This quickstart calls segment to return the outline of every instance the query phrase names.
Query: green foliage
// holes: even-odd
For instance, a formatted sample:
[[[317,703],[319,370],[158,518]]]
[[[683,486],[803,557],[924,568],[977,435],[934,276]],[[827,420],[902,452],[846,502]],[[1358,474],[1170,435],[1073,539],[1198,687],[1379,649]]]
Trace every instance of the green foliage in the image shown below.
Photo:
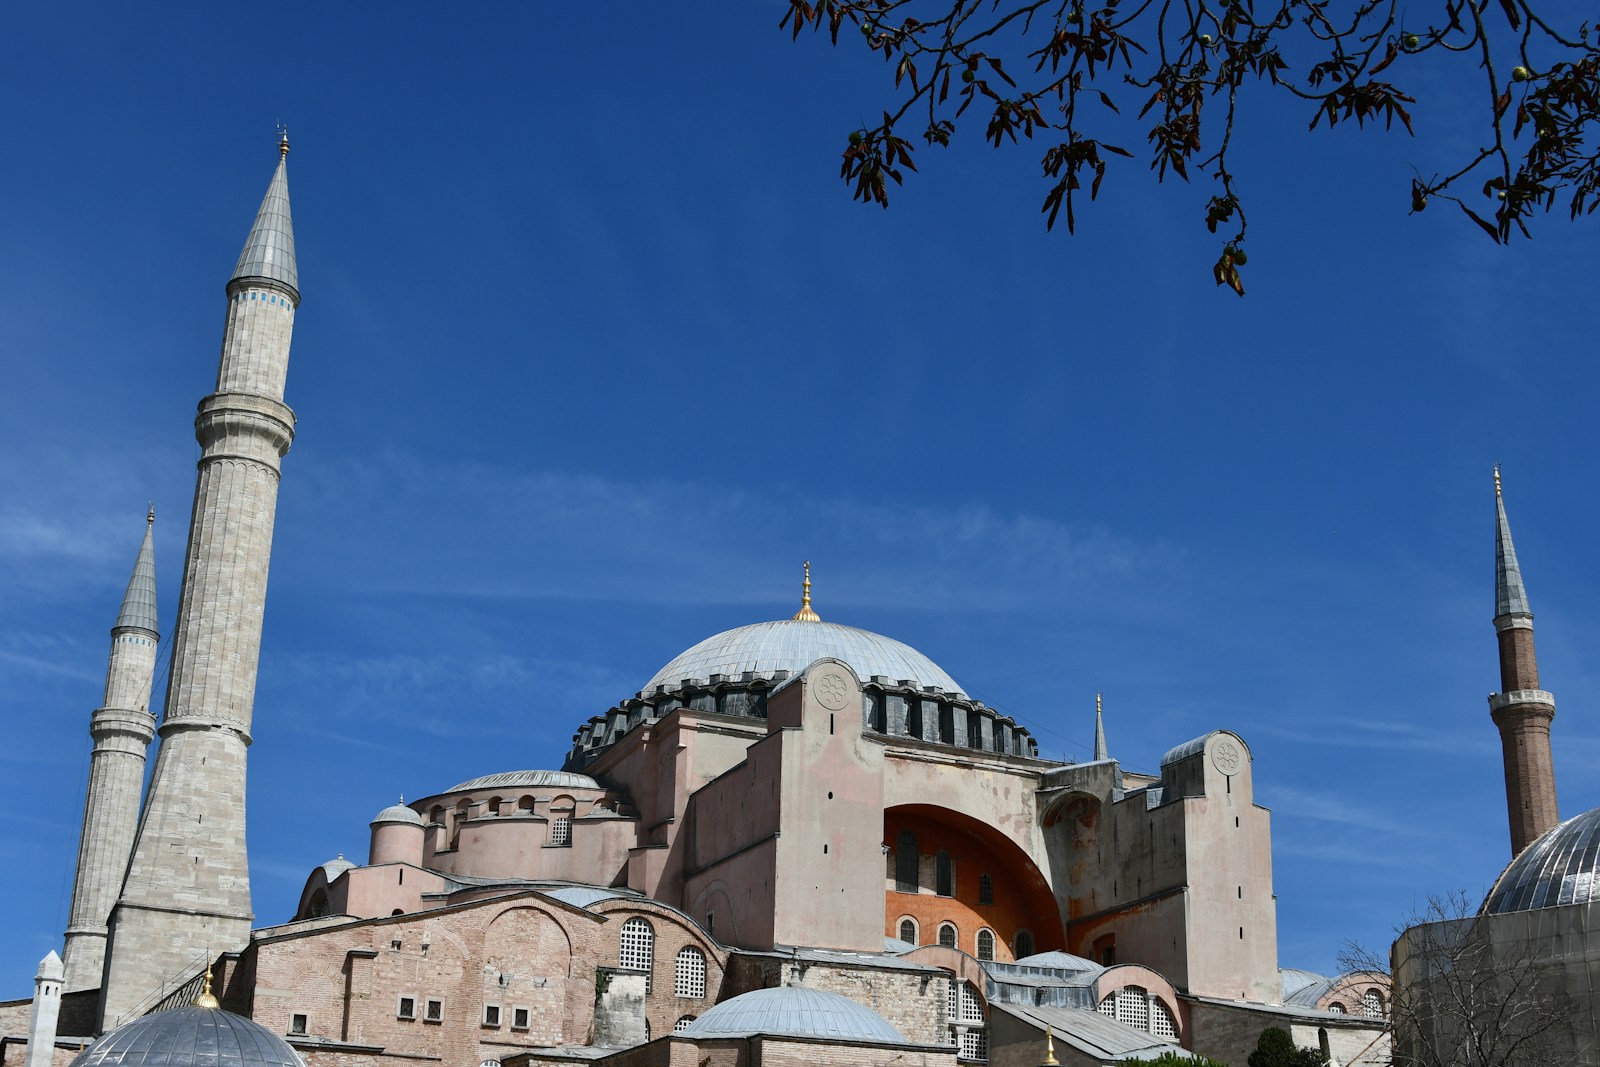
[[[1325,1067],[1325,1063],[1319,1050],[1295,1046],[1290,1032],[1278,1027],[1269,1027],[1260,1035],[1256,1049],[1248,1056],[1248,1067]]]
[[[1176,1052],[1166,1052],[1153,1059],[1131,1059],[1120,1061],[1117,1067],[1229,1067],[1224,1062],[1204,1057],[1192,1056]]]

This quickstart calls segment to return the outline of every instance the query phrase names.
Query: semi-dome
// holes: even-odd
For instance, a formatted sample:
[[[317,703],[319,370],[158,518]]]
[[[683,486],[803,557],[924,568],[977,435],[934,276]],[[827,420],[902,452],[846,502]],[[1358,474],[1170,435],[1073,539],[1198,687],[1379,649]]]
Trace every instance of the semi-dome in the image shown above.
[[[490,788],[564,788],[597,789],[602,788],[596,780],[588,776],[572,772],[541,770],[524,770],[486,775],[457,785],[446,791],[451,793]]]
[[[1600,863],[1600,807],[1570,819],[1547,831],[1527,846],[1505,869],[1486,898],[1482,910],[1486,914],[1525,911],[1570,904],[1585,904],[1600,900],[1600,880],[1596,876]]]
[[[347,871],[354,869],[356,865],[339,854],[336,858],[325,863],[320,866],[327,882],[331,883]]]
[[[907,1044],[907,1039],[881,1015],[845,996],[827,991],[796,986],[785,986],[751,991],[718,1004],[693,1021],[678,1035],[687,1038],[738,1037],[758,1034],[763,1035],[832,1038],[843,1041],[885,1044]]]
[[[107,1033],[72,1061],[72,1067],[305,1067],[303,1061],[281,1037],[251,1020],[214,1007],[191,1006],[145,1015]]]
[[[660,669],[643,688],[647,694],[659,686],[676,687],[684,678],[707,680],[715,673],[737,679],[746,671],[766,676],[781,669],[795,675],[819,658],[835,657],[854,668],[864,683],[873,676],[884,676],[892,681],[913,680],[920,686],[931,686],[965,696],[957,681],[922,653],[901,642],[876,633],[835,623],[797,620],[782,620],[746,625],[714,635],[689,648]]]

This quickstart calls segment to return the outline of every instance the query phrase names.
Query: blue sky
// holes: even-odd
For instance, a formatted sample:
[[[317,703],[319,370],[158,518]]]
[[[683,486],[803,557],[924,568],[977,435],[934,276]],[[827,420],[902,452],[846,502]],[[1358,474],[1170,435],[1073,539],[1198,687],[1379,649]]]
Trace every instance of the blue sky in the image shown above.
[[[8,13],[4,254],[0,254],[0,698],[12,743],[0,751],[8,919],[0,931],[1,993],[19,997],[64,926],[88,759],[87,718],[100,697],[109,629],[153,499],[163,622],[173,620],[194,477],[193,406],[214,382],[226,280],[275,162],[273,123],[286,120],[302,289],[287,395],[301,422],[282,485],[248,789],[257,921],[286,919],[310,868],[340,852],[362,858],[373,812],[482,773],[559,764],[578,723],[629,695],[676,653],[715,631],[794,612],[802,559],[812,559],[821,616],[904,639],[1034,732],[1047,756],[1087,758],[1096,690],[1104,692],[1111,751],[1133,769],[1155,770],[1163,750],[1217,726],[1237,729],[1253,748],[1258,801],[1272,808],[1281,964],[1327,970],[1346,937],[1377,946],[1429,892],[1482,891],[1509,857],[1497,739],[1483,698],[1495,687],[1491,465],[1498,460],[1535,612],[1544,684],[1557,695],[1556,760],[1563,814],[1600,805],[1597,527],[1593,227],[1540,218],[1536,241],[1496,249],[1453,211],[1406,216],[1411,165],[1437,171],[1473,134],[1467,100],[1433,74],[1419,75],[1418,136],[1319,132],[1275,106],[1238,133],[1252,226],[1245,301],[1212,287],[1203,188],[1155,187],[1142,160],[1118,161],[1075,238],[1042,230],[1036,145],[994,154],[971,122],[949,152],[920,151],[921,169],[887,212],[853,203],[835,176],[846,133],[880,108],[889,75],[876,60],[779,33],[776,2],[672,5],[326,8],[18,8]]]

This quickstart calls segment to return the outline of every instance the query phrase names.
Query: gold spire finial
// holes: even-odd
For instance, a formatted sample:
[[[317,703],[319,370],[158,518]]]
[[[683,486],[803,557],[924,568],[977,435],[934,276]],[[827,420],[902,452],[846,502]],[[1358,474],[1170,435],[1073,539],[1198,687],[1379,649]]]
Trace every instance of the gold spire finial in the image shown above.
[[[1493,469],[1495,491],[1497,499],[1501,497],[1502,493],[1501,488],[1501,480],[1500,469],[1497,462]]]
[[[1053,1028],[1047,1023],[1047,1044],[1044,1058],[1041,1062],[1040,1067],[1059,1067],[1059,1062],[1055,1056],[1053,1042]]]
[[[290,144],[288,139],[286,126],[280,123],[278,126],[278,131],[279,137],[278,146],[280,150],[280,158],[286,157],[290,150]]]
[[[1096,708],[1097,716],[1101,715],[1103,710],[1102,697],[1102,693],[1098,692],[1096,694]]]
[[[212,966],[208,963],[204,976],[204,982],[202,991],[195,999],[194,1006],[198,1007],[215,1009],[220,1008],[220,1003],[213,993],[213,985]]]
[[[803,592],[801,609],[792,617],[792,621],[821,622],[820,618],[811,606],[811,582],[809,574],[810,563],[808,559],[804,564]]]
[[[153,501],[148,503],[147,520],[147,525],[153,525],[155,515]]]

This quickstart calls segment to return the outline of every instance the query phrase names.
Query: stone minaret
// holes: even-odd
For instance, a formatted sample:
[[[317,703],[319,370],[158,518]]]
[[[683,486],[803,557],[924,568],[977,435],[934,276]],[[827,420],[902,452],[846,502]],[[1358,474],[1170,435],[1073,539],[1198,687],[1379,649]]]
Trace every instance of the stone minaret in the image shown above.
[[[112,918],[100,1023],[106,1030],[149,1006],[164,989],[199,972],[213,954],[247,945],[252,916],[245,834],[246,767],[281,460],[293,441],[294,415],[282,400],[299,291],[286,175],[287,137],[280,142],[280,160],[226,290],[227,312],[216,391],[200,402],[195,426],[201,454],[157,760],[127,875]]]
[[[28,1044],[24,1067],[52,1067],[62,995],[63,961],[53,950],[41,961],[35,980],[35,993],[30,1012]]]
[[[116,623],[111,631],[111,648],[102,704],[92,715],[90,726],[93,748],[69,924],[65,936],[65,984],[68,991],[96,988],[101,982],[109,916],[120,891],[133,846],[148,747],[155,734],[155,718],[148,709],[159,642],[153,545],[153,507],[147,516],[147,527]]]
[[[1489,696],[1490,713],[1501,734],[1512,852],[1519,854],[1533,839],[1559,822],[1549,730],[1555,711],[1554,695],[1540,689],[1535,652],[1532,614],[1516,556],[1501,493],[1500,471],[1495,467],[1496,536],[1496,612],[1494,624],[1498,640],[1502,692]]]

